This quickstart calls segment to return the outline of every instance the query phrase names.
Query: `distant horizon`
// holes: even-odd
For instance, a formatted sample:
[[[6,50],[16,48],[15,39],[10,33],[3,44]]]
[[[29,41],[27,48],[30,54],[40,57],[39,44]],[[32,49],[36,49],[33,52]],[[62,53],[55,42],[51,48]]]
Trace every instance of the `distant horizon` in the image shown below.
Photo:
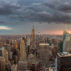
[[[23,35],[19,34],[0,34],[0,36],[17,36],[28,35],[33,35],[31,34],[21,34]],[[63,34],[60,35],[56,34],[35,34],[38,35],[43,35],[54,36],[63,36]]]
[[[53,35],[62,36],[64,32],[64,30],[61,30],[57,31],[59,30],[50,31],[46,32],[48,31],[42,32],[36,32],[36,31],[35,29],[35,34],[38,35],[51,35],[52,36]],[[11,35],[9,36],[14,35],[31,35],[32,33],[32,29],[30,33],[23,33],[15,34],[17,33],[13,34],[0,34],[1,35]],[[71,34],[71,31],[69,30],[65,31],[70,34]]]

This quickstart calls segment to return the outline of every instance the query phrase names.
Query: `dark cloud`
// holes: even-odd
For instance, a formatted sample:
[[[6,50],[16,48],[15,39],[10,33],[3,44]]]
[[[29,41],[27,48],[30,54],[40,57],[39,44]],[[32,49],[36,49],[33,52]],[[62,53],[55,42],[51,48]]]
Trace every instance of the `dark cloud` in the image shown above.
[[[16,13],[16,10],[20,8],[18,7],[13,5],[7,4],[6,4],[0,7],[0,15],[10,15]]]
[[[9,8],[3,7],[5,8],[0,8],[0,15],[8,15],[13,13],[11,9]]]
[[[62,1],[55,1],[57,0],[52,1],[52,0],[49,2],[45,0],[42,2],[35,3],[33,2],[34,3],[29,2],[32,4],[28,5],[29,4],[25,5],[24,2],[21,6],[20,4],[20,7],[16,5],[12,4],[13,5],[9,4],[6,4],[1,7],[0,8],[0,15],[11,15],[13,16],[8,16],[13,20],[14,19],[15,20],[22,21],[26,21],[41,22],[58,22],[67,23],[71,23],[71,6],[69,2],[66,3],[64,0]],[[21,2],[22,4],[22,1]]]
[[[70,12],[71,14],[71,5],[62,5],[58,7],[58,10],[66,12]]]
[[[68,7],[66,7],[65,5],[62,6],[61,4],[57,4],[55,5],[55,4],[52,4],[52,3],[50,4],[49,3],[39,3],[39,4],[33,4],[34,5],[28,6],[24,8],[23,13],[22,13],[18,16],[22,20],[24,21],[24,20],[27,20],[27,21],[30,20],[30,21],[34,21],[34,22],[63,22],[63,23],[70,23],[71,22],[71,16],[69,15],[71,13],[65,12],[65,11],[69,11],[71,7],[68,5]],[[65,11],[64,10],[65,10]]]

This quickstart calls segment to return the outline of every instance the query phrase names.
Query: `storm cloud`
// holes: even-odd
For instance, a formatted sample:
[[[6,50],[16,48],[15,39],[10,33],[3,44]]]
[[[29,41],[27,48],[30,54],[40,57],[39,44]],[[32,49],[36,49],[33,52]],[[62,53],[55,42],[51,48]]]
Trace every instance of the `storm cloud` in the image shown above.
[[[0,6],[0,15],[11,15],[13,16],[8,16],[12,19],[13,18],[20,21],[25,21],[40,22],[51,22],[49,23],[56,22],[71,23],[71,4],[70,6],[71,1],[68,1],[64,0],[66,1],[62,0],[64,1],[60,0],[58,1],[56,0],[55,0],[51,1],[53,0],[47,1],[48,0],[41,1],[37,0],[36,2],[34,1],[32,1],[28,2],[28,1],[26,2],[23,0],[23,2],[22,4],[22,0],[16,0],[12,2],[10,1],[12,0],[8,0],[8,2],[5,2],[7,0],[2,0],[4,1],[4,4],[0,4],[1,8]],[[29,4],[25,4],[25,3],[29,2],[28,3]],[[37,2],[38,1],[40,2]]]
[[[57,5],[53,4],[43,3],[39,4],[41,3],[37,4],[33,4],[32,6],[28,7],[26,7],[26,8],[22,14],[22,18],[25,19],[33,21],[37,22],[35,21],[42,22],[60,22],[67,23],[71,23],[71,11],[70,13],[71,9],[71,6],[69,5],[62,4],[58,5],[57,3]]]
[[[16,12],[19,7],[20,6],[16,3],[10,1],[12,0],[0,0],[0,15],[10,15],[16,13]]]

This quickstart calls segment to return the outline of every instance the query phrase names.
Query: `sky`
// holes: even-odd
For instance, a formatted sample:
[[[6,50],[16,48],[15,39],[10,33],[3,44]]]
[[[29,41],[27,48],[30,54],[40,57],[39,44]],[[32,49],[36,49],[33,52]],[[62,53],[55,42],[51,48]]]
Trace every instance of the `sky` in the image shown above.
[[[27,34],[31,33],[33,25],[35,26],[36,33],[38,34],[40,32],[42,34],[47,34],[54,35],[58,34],[56,35],[61,35],[63,32],[65,30],[70,33],[71,33],[71,0],[0,0],[0,34],[2,35],[6,35],[11,34],[9,35],[16,34]]]

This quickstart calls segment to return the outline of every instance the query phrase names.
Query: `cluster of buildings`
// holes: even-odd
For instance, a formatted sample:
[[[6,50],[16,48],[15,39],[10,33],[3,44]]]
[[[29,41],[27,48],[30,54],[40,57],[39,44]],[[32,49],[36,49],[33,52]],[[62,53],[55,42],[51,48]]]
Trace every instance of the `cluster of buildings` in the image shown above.
[[[57,55],[57,71],[71,71],[71,34],[67,33],[69,32],[64,31],[63,38],[63,39],[64,40],[60,41]]]
[[[58,53],[54,51],[54,47],[57,48],[57,40],[55,39],[46,38],[48,37],[44,35],[45,36],[40,35],[36,35],[34,27],[33,26],[31,35],[24,35],[26,36],[21,35],[18,37],[17,35],[17,37],[13,39],[13,36],[12,39],[7,37],[7,39],[2,40],[3,38],[0,39],[0,71],[45,71],[47,69],[48,71],[48,67],[54,64],[52,64],[54,61],[55,56],[56,58],[56,53]],[[52,60],[52,63],[49,62],[51,62]],[[53,54],[54,52],[54,56]],[[51,61],[50,60],[51,58]]]
[[[9,38],[11,39],[8,38],[4,40],[3,41],[1,37],[0,42],[0,71],[71,71],[69,70],[65,70],[65,68],[68,69],[70,69],[70,65],[69,68],[67,65],[65,66],[61,64],[64,60],[66,61],[65,58],[68,59],[70,58],[71,49],[70,44],[71,46],[70,40],[71,42],[71,35],[66,32],[64,32],[63,39],[58,39],[54,37],[54,38],[49,37],[45,35],[36,35],[34,27],[33,26],[31,35],[24,35],[26,36],[21,35],[18,37],[17,35],[17,37],[13,39]],[[67,63],[71,64],[69,62],[71,61],[67,60],[68,61],[70,61]],[[62,59],[62,62],[61,61]]]

